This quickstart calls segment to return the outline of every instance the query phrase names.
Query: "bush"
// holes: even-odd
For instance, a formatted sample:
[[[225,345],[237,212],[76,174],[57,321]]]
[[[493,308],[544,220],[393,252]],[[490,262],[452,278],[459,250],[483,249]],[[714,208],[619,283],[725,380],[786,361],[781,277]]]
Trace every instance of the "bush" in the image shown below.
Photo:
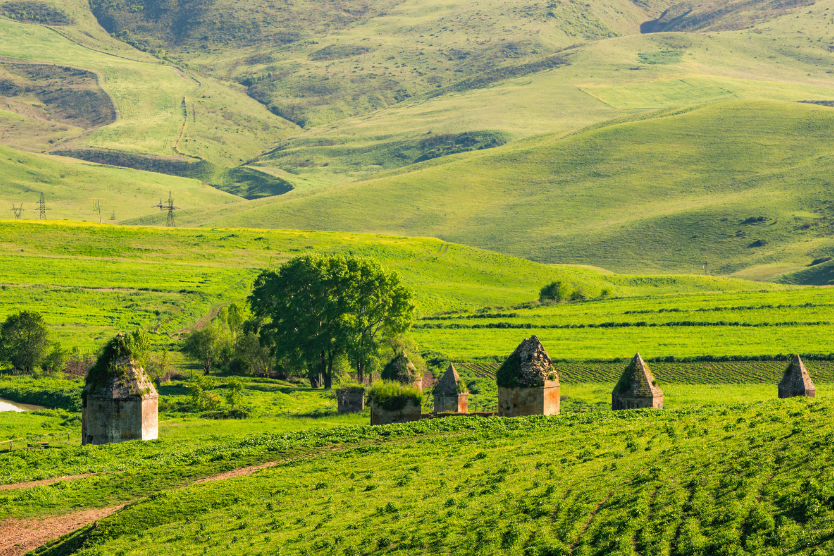
[[[205,412],[200,415],[201,418],[221,420],[224,419],[243,419],[248,418],[252,415],[248,410],[239,408]]]
[[[422,404],[424,397],[422,392],[416,388],[396,382],[388,381],[374,382],[366,392],[366,398],[369,403],[373,403],[385,410],[390,411],[398,411],[404,408],[410,401],[419,408]]]
[[[539,298],[541,302],[553,301],[560,302],[568,299],[571,294],[571,289],[569,285],[562,281],[555,281],[543,287],[540,291]]]

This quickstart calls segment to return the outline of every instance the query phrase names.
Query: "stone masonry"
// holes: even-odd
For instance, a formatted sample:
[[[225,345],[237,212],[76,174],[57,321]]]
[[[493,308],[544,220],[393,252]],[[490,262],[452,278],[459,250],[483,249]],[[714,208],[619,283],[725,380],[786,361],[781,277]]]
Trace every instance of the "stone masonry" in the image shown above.
[[[142,368],[129,358],[113,362],[116,370],[104,385],[86,391],[86,398],[82,410],[82,445],[91,444],[95,445],[135,440],[153,440],[158,438],[158,394]]]
[[[560,387],[558,376],[544,347],[535,335],[523,341],[504,363],[497,373],[498,391],[498,416],[511,417],[531,415],[555,415],[560,413]]]
[[[786,398],[798,396],[815,397],[815,387],[806,368],[799,355],[794,355],[791,362],[785,371],[783,377],[778,386],[778,398]]]
[[[433,389],[434,403],[434,413],[468,413],[468,392],[462,390],[463,384],[453,364],[450,364],[443,376],[436,384]]]
[[[375,403],[371,401],[371,425],[382,425],[396,423],[403,423],[421,420],[421,407],[409,400],[402,409],[396,410],[386,410]]]
[[[337,389],[336,394],[339,413],[362,412],[365,406],[365,395],[364,388],[351,387]]]
[[[657,385],[654,377],[648,366],[638,352],[625,369],[612,393],[612,410],[647,408],[663,409],[663,392]]]

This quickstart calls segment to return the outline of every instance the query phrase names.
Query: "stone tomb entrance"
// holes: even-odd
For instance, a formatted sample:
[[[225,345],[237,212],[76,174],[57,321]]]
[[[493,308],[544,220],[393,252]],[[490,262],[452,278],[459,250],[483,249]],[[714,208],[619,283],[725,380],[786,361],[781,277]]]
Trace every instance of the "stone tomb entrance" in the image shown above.
[[[612,393],[612,410],[650,408],[663,409],[663,392],[657,385],[652,373],[648,366],[643,360],[638,352],[625,369]]]
[[[557,374],[546,351],[535,335],[523,341],[497,371],[498,397],[498,416],[511,417],[534,415],[555,415],[560,413],[560,386]]]
[[[790,364],[786,369],[782,378],[778,386],[778,398],[786,398],[800,396],[815,397],[815,387],[806,368],[799,355],[794,355]]]
[[[131,335],[121,334],[110,340],[96,364],[88,373],[83,394],[82,417],[82,445],[96,445],[134,440],[153,440],[158,438],[158,393],[140,365],[134,359],[131,351],[135,343],[142,342],[140,334]]]
[[[443,413],[468,413],[468,393],[453,364],[450,364],[443,376],[436,384],[433,389],[434,403],[434,413],[438,414]]]

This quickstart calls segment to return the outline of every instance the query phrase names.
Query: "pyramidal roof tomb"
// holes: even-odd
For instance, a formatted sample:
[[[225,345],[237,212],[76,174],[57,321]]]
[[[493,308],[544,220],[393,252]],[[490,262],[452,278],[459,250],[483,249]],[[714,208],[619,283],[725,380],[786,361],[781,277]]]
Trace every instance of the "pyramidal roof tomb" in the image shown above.
[[[547,352],[537,336],[533,335],[529,338],[524,339],[499,369],[497,375],[498,387],[511,387],[534,388],[548,386],[559,386],[558,375]]]
[[[440,380],[436,384],[434,387],[434,396],[458,396],[461,380],[453,364],[450,363],[446,371]]]
[[[663,393],[656,381],[650,369],[638,352],[623,372],[612,393],[612,409],[663,408]]]
[[[799,396],[815,397],[815,387],[806,368],[799,355],[794,355],[789,365],[786,369],[778,386],[778,398],[785,398]]]

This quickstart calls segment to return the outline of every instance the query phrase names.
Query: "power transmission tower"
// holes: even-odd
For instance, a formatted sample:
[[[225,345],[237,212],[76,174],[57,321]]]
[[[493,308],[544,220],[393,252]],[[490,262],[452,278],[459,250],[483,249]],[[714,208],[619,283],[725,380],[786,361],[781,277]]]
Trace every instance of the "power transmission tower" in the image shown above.
[[[99,223],[103,222],[102,221],[100,200],[96,200],[95,202],[94,211],[98,213],[99,219]]]
[[[23,212],[23,207],[22,202],[19,207],[15,207],[13,203],[11,211],[14,213],[15,219],[20,219]]]
[[[175,225],[174,211],[180,209],[174,206],[174,201],[172,196],[172,192],[169,191],[169,197],[168,201],[164,203],[161,199],[158,205],[154,205],[160,209],[160,211],[167,210],[168,212],[166,224],[167,227],[174,227]]]
[[[49,210],[46,206],[44,193],[40,193],[40,197],[38,203],[38,208],[33,210],[39,213],[39,219],[46,219],[46,211]]]

